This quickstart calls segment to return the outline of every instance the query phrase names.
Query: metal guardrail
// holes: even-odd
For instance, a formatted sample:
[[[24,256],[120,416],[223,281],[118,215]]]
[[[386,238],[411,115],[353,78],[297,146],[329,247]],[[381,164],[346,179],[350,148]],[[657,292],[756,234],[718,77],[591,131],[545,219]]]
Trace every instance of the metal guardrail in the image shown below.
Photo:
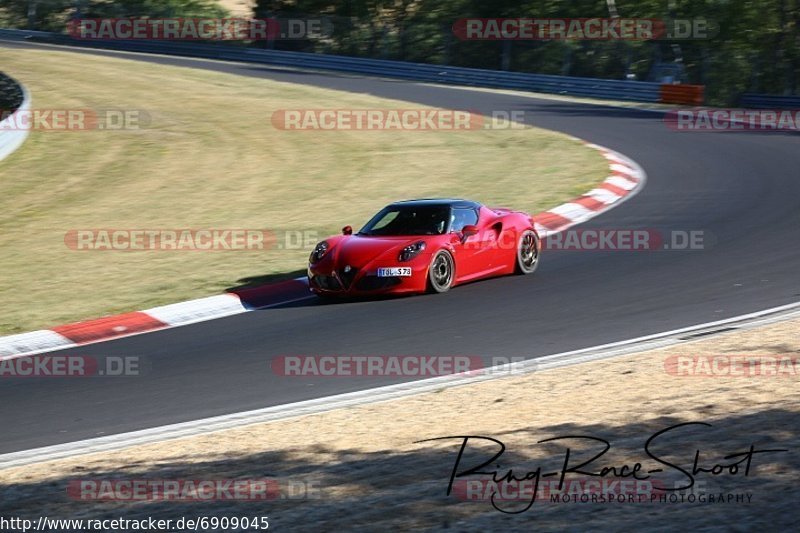
[[[22,145],[29,133],[29,129],[19,127],[19,122],[18,118],[21,113],[25,113],[30,110],[31,104],[31,98],[29,93],[25,87],[17,82],[23,93],[23,100],[18,109],[4,120],[0,121],[0,161],[12,153]]]
[[[759,109],[800,109],[800,96],[786,96],[746,93],[741,96],[739,103],[740,107]]]
[[[218,44],[201,44],[170,41],[98,40],[80,40],[61,34],[23,30],[0,30],[0,38],[16,40],[27,40],[94,48],[250,62],[288,67],[345,72],[436,83],[511,89],[567,95],[642,102],[658,102],[660,84],[649,82],[556,76],[437,65],[308,53],[268,50]]]

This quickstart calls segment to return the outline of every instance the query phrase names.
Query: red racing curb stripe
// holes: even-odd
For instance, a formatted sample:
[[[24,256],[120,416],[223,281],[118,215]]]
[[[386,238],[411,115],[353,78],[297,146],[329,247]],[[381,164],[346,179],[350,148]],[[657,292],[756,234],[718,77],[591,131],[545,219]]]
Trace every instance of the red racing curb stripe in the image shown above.
[[[625,165],[621,165],[624,169],[615,168],[612,173],[619,175],[634,182],[638,182],[638,180],[635,176],[637,175],[634,170]]]
[[[572,220],[566,218],[551,212],[545,212],[541,214],[533,217],[535,223],[537,223],[549,229],[554,230],[572,223]]]
[[[620,172],[613,172],[612,176],[621,178],[626,180],[632,183],[632,184],[636,184],[640,183],[638,179],[630,175],[625,174]]]
[[[145,313],[139,312],[132,312],[76,323],[58,326],[51,329],[57,333],[78,344],[86,343],[103,339],[107,339],[124,335],[162,328],[167,325]]]
[[[233,290],[229,292],[239,297],[241,302],[245,307],[252,308],[263,307],[268,305],[280,303],[310,295],[306,281],[300,280],[289,280],[281,282],[253,288]]]
[[[588,196],[583,196],[572,201],[575,203],[581,205],[593,211],[597,211],[604,208],[608,205],[592,197]]]
[[[626,196],[629,192],[629,191],[620,187],[615,186],[615,185],[604,182],[598,187],[600,188],[608,190],[620,196]]]

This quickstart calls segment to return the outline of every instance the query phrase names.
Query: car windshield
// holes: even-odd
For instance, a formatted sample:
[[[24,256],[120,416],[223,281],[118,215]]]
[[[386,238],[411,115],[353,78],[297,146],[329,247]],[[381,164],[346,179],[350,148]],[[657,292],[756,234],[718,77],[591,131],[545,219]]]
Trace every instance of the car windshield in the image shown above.
[[[372,218],[361,230],[359,234],[364,235],[387,236],[420,235],[435,235],[445,233],[450,219],[450,209],[446,206],[420,206],[390,206],[385,208]]]

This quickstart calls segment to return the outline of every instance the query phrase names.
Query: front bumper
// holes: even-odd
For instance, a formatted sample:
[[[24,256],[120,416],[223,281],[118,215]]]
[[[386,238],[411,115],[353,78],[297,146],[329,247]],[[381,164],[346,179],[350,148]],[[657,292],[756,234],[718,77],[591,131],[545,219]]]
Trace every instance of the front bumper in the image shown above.
[[[317,294],[335,296],[349,296],[391,294],[418,293],[425,292],[427,285],[427,263],[412,262],[412,264],[402,264],[412,268],[412,275],[401,277],[377,277],[377,267],[366,267],[362,269],[351,268],[347,271],[343,268],[335,268],[331,265],[318,265],[310,264],[308,268],[308,284],[311,291]],[[395,264],[387,266],[398,266]]]

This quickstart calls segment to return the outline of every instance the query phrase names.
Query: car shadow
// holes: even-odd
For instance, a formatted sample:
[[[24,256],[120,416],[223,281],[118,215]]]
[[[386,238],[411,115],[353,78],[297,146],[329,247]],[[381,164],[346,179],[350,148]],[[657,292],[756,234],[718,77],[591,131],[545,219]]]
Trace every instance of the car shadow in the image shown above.
[[[381,301],[394,300],[411,297],[415,295],[382,295],[335,297],[337,296],[321,297],[311,294],[305,281],[306,270],[295,270],[295,271],[257,275],[239,279],[235,285],[225,289],[225,293],[236,294],[247,308],[252,310],[293,308],[332,305],[342,305]]]
[[[246,277],[237,280],[237,284],[226,289],[226,292],[235,292],[243,290],[257,288],[265,285],[292,280],[306,275],[306,269],[299,269],[293,271],[258,275]]]

